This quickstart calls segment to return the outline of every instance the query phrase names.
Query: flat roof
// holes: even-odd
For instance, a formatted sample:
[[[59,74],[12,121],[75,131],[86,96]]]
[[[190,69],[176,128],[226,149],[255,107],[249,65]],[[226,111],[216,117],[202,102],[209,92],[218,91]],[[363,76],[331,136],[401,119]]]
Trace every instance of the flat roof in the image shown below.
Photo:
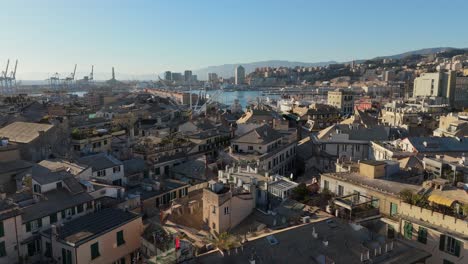
[[[320,175],[323,177],[329,177],[346,182],[364,187],[365,188],[369,188],[376,191],[393,195],[398,195],[402,190],[409,189],[415,191],[417,191],[422,188],[421,186],[395,181],[389,179],[369,178],[362,176],[358,173],[350,172],[342,172],[338,173],[325,173]]]
[[[394,240],[393,250],[384,254],[385,247],[385,243],[391,243],[383,237],[376,234],[372,234],[364,227],[357,225],[348,224],[335,218],[324,220],[324,221],[312,223],[275,233],[267,237],[262,237],[248,242],[241,248],[231,250],[230,253],[223,256],[217,251],[197,257],[200,263],[248,263],[252,258],[256,264],[296,263],[294,264],[311,263],[322,263],[326,259],[339,263],[361,264],[361,254],[368,251],[373,263],[400,263],[403,258],[405,263],[414,263],[425,259],[431,256],[429,253],[409,246]],[[377,256],[373,254],[375,248],[382,247],[382,254]],[[312,235],[314,229],[319,238],[314,238]],[[323,243],[324,240],[328,241],[328,246]],[[271,243],[268,241],[274,241],[278,243]]]

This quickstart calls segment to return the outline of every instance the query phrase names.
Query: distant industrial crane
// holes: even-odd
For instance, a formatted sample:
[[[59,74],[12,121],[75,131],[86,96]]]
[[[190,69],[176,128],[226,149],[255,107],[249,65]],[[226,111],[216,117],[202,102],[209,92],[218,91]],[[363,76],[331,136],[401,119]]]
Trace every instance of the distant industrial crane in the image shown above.
[[[52,75],[52,76],[47,79],[49,83],[49,86],[51,91],[55,91],[59,90],[60,84],[60,76],[58,72],[57,72]]]
[[[16,80],[16,74],[18,62],[18,60],[16,60],[14,68],[9,74],[8,71],[10,61],[8,58],[5,71],[3,71],[0,77],[0,89],[1,87],[0,93],[5,94],[14,94],[16,90],[17,85]]]
[[[77,66],[77,64],[75,64],[74,69],[74,70],[69,76],[64,79],[63,79],[65,87],[67,88],[71,88],[71,86],[72,86],[75,79],[76,70]]]

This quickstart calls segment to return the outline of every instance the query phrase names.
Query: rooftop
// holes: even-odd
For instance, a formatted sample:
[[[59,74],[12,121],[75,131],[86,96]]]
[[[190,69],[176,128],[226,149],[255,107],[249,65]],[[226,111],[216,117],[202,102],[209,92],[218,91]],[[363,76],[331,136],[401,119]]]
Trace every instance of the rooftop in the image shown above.
[[[110,155],[108,155],[104,153],[101,153],[97,154],[83,157],[78,160],[81,163],[89,166],[92,167],[93,171],[95,171],[110,168],[115,166],[122,165],[122,162],[116,159]]]
[[[15,122],[11,124],[4,127],[0,129],[0,137],[7,137],[10,141],[20,143],[29,143],[34,140],[40,136],[39,132],[42,131],[46,132],[51,129],[54,125],[38,123],[19,122]]]
[[[202,263],[249,263],[249,260],[255,260],[255,264],[260,264],[267,263],[271,264],[280,263],[332,263],[324,261],[334,261],[334,263],[345,263],[354,264],[363,263],[361,260],[361,254],[368,252],[373,263],[401,263],[402,259],[407,263],[415,263],[431,256],[431,254],[415,248],[410,247],[395,240],[391,251],[385,253],[385,245],[392,243],[384,238],[375,234],[372,235],[366,228],[358,225],[347,224],[336,219],[330,219],[323,221],[306,225],[280,232],[248,242],[243,246],[243,250],[231,250],[230,254],[225,254],[224,257],[217,252],[200,256],[198,260]],[[374,256],[374,248],[382,248],[382,254]],[[317,239],[312,236],[314,230],[317,234]],[[323,244],[325,239],[328,243],[327,245]]]
[[[69,192],[65,188],[62,188],[51,191],[44,194],[45,199],[38,202],[29,206],[22,208],[24,213],[23,216],[23,221],[24,223],[56,213],[62,210],[81,204],[94,200],[92,196],[85,192],[82,192],[74,195]]]
[[[403,190],[408,189],[417,192],[422,186],[405,183],[390,179],[369,178],[362,176],[358,173],[352,172],[341,172],[339,173],[325,173],[320,175],[323,177],[329,177],[344,181],[353,184],[358,185],[375,190],[376,191],[393,195],[398,195]]]
[[[267,144],[271,142],[279,139],[282,138],[282,134],[272,128],[268,125],[263,125],[261,126],[256,128],[242,135],[237,138],[232,140],[232,142],[239,143],[265,144]]]
[[[79,218],[66,223],[58,229],[58,238],[66,242],[71,243],[77,246],[84,243],[123,225],[141,217],[140,215],[118,209],[108,208]],[[49,229],[43,233],[51,234],[51,230]]]

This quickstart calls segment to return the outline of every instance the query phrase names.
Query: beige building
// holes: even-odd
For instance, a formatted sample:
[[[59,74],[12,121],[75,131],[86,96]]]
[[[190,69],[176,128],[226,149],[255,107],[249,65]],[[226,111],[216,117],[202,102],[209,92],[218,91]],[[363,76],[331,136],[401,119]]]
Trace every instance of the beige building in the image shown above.
[[[88,263],[92,264],[127,263],[133,263],[137,258],[143,226],[141,216],[136,214],[118,209],[105,209],[95,213],[87,215],[79,219],[67,223],[60,227],[52,226],[52,228],[41,233],[42,238],[42,250],[45,257],[50,260],[66,264],[75,264]]]
[[[19,209],[13,205],[8,204],[4,201],[0,201],[0,264],[18,263],[20,255],[17,248],[20,240],[19,239],[17,231],[17,226],[21,224],[21,213]]]
[[[468,200],[464,190],[449,186],[444,181],[434,180],[424,184],[425,188],[431,188],[432,190],[428,195],[429,205],[422,207],[406,203],[402,201],[399,206],[399,215],[401,219],[400,228],[400,234],[407,240],[412,241],[413,246],[431,253],[433,256],[426,261],[430,264],[434,263],[449,263],[458,264],[465,263],[468,256],[468,223],[466,219],[467,212],[460,213],[461,206],[468,204]],[[444,208],[450,210],[444,212]],[[457,210],[459,213],[452,213]]]
[[[354,95],[352,91],[348,91],[344,89],[336,89],[336,90],[328,92],[327,100],[327,104],[335,107],[339,109],[341,113],[341,115],[352,115],[354,111]]]
[[[263,172],[269,172],[272,174],[288,175],[294,171],[294,163],[296,152],[296,148],[297,142],[291,136],[290,134],[283,134],[272,128],[268,125],[262,125],[243,134],[231,140],[231,144],[229,152],[230,157],[238,162],[247,163]]]
[[[413,97],[440,97],[445,99],[447,104],[453,105],[454,101],[455,88],[456,84],[456,71],[447,71],[449,72],[425,73],[421,74],[421,76],[415,79],[414,82]]]
[[[236,226],[249,215],[254,209],[256,204],[255,193],[255,188],[253,184],[247,186],[236,188],[232,188],[226,185],[210,180],[208,188],[203,189],[203,220],[209,227],[211,231],[219,234],[228,231]]]
[[[468,115],[461,113],[457,114],[451,113],[446,116],[440,116],[439,121],[439,126],[434,132],[434,136],[443,137],[463,137],[468,134]]]

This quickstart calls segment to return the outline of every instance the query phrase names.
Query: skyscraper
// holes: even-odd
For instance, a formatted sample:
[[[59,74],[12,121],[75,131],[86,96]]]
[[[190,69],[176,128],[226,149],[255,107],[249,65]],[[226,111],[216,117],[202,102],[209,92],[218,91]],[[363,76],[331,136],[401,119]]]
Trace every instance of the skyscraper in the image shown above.
[[[184,73],[184,78],[185,82],[193,81],[192,80],[192,71],[188,70],[187,69]]]
[[[171,71],[166,71],[164,74],[164,79],[169,81],[172,80],[172,75]]]
[[[243,66],[240,65],[236,67],[235,72],[235,84],[237,85],[244,84],[245,82],[245,70]]]

